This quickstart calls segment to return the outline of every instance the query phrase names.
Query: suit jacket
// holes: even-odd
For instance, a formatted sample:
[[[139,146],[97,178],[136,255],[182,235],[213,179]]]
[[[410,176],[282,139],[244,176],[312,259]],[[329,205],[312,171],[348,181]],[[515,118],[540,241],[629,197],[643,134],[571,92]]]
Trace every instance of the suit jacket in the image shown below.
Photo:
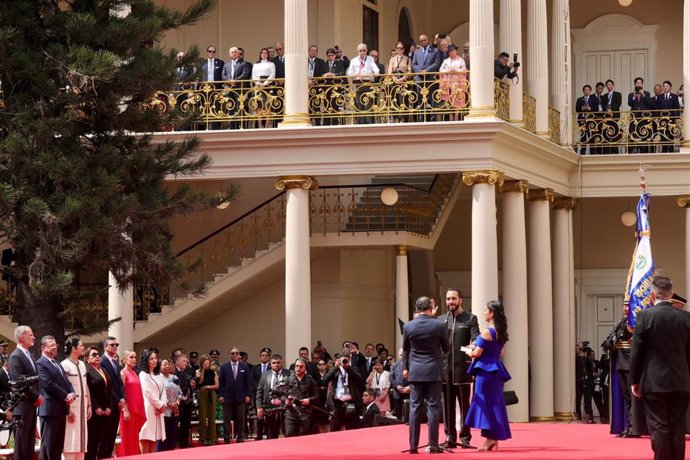
[[[262,374],[256,390],[256,408],[271,407],[271,385],[273,372],[270,368]],[[287,384],[291,373],[286,369],[282,369],[279,373],[280,382],[286,384]]]
[[[631,384],[639,384],[641,393],[684,392],[690,392],[690,314],[684,311],[675,309],[670,302],[660,301],[650,308],[640,311],[637,316],[631,351],[631,359],[630,380]]]
[[[680,112],[680,106],[679,99],[677,95],[673,93],[669,93],[668,100],[667,98],[665,93],[659,96],[657,102],[657,109],[662,110],[670,110],[669,116],[674,117],[679,116]]]
[[[362,377],[358,370],[354,366],[350,365],[346,370],[347,377],[348,381],[349,391],[352,398],[351,402],[354,404],[358,412],[361,413],[361,409],[363,404],[362,399],[362,390],[359,389],[364,386],[366,377]],[[324,376],[322,380],[323,384],[328,387],[328,383],[332,383],[333,388],[327,396],[329,407],[333,408],[333,398],[335,394],[335,388],[337,385],[338,375],[340,371],[340,367],[334,366]]]
[[[414,52],[412,63],[412,71],[415,73],[419,73],[423,71],[432,72],[438,72],[442,63],[441,54],[437,49],[429,45],[426,50],[426,57],[425,54],[424,49],[419,49]],[[415,80],[421,80],[422,76],[416,75]]]
[[[281,61],[280,57],[277,56],[271,60],[275,65],[276,67],[276,71],[275,78],[278,79],[284,79],[285,77],[285,67],[284,58],[283,56],[283,61]]]
[[[470,312],[464,311],[454,319],[452,313],[439,318],[447,329],[452,346],[444,362],[447,379],[454,384],[471,383],[472,377],[467,374],[467,369],[471,363],[471,359],[467,354],[460,350],[460,346],[467,346],[476,340],[480,333],[477,316]],[[452,367],[448,367],[450,362]]]
[[[124,388],[120,374],[121,368],[119,363],[115,367],[108,356],[104,354],[101,356],[100,363],[101,369],[105,372],[110,383],[111,397],[111,409],[114,410],[118,407],[120,400],[124,399]]]
[[[62,367],[58,364],[59,368],[54,365],[47,357],[43,356],[36,361],[36,365],[39,377],[41,393],[45,399],[44,403],[39,407],[38,416],[61,416],[66,417],[68,414],[68,406],[65,400],[70,393],[74,393],[73,387],[67,378]]]
[[[407,379],[404,379],[402,373],[403,369],[402,365],[402,361],[397,361],[392,367],[390,372],[391,380],[391,392],[390,392],[392,399],[400,399],[405,398],[410,396],[408,395],[402,395],[395,389],[399,385],[405,387],[409,385]]]
[[[643,93],[639,95],[639,99],[637,93],[631,92],[628,97],[628,104],[632,111],[644,111],[652,109],[652,103],[650,93],[644,90]]]
[[[262,364],[263,363],[259,362],[251,368],[249,377],[250,381],[250,394],[252,398],[256,399],[256,392],[263,374],[262,369]],[[271,370],[270,363],[267,363],[266,370]]]
[[[346,68],[343,61],[334,60],[331,66],[330,72],[329,70],[329,61],[323,61],[321,69],[319,69],[319,76],[322,76],[327,73],[332,73],[337,76],[345,76],[346,72]]]
[[[447,330],[443,323],[427,315],[422,314],[406,324],[403,329],[403,369],[409,371],[408,382],[439,382],[443,380],[443,355],[451,349]]]
[[[578,119],[586,119],[589,113],[597,111],[598,107],[598,98],[592,95],[590,95],[585,103],[584,95],[576,100],[576,111],[578,114]]]
[[[220,367],[219,378],[219,391],[218,396],[224,398],[224,403],[243,403],[246,397],[250,395],[249,367],[244,363],[240,361],[237,364],[237,376],[235,377],[232,370],[232,362],[227,362]]]
[[[108,379],[106,373],[106,380],[104,380],[98,371],[93,366],[86,364],[87,374],[87,383],[91,400],[91,404],[94,417],[96,409],[105,410],[112,407],[110,380]]]
[[[23,376],[28,377],[38,375],[34,368],[25,355],[18,347],[10,356],[9,361],[9,371],[10,379],[15,381],[19,379]],[[35,408],[34,404],[38,399],[40,395],[39,386],[39,382],[35,382],[29,385],[25,396],[16,407],[13,413],[19,416],[28,416],[35,415]]]
[[[323,59],[316,57],[314,61],[314,68],[313,77],[318,77],[322,75],[322,71],[324,67],[325,62]],[[309,60],[308,58],[307,67],[308,69],[309,67]]]
[[[373,427],[376,416],[381,414],[379,408],[375,403],[371,403],[365,410],[361,422],[361,428],[368,428]]]
[[[617,118],[621,115],[615,112],[619,112],[622,104],[622,97],[620,92],[614,91],[611,96],[610,93],[602,94],[602,107],[605,111],[609,109],[614,112],[613,117]]]
[[[246,61],[242,60],[238,60],[235,64],[234,73],[232,67],[232,61],[225,62],[221,75],[223,81],[232,80],[247,80],[251,79],[251,66]]]
[[[225,63],[223,60],[216,58],[214,60],[214,81],[222,81],[222,74]],[[208,59],[202,59],[200,66],[200,74],[201,81],[208,81]]]

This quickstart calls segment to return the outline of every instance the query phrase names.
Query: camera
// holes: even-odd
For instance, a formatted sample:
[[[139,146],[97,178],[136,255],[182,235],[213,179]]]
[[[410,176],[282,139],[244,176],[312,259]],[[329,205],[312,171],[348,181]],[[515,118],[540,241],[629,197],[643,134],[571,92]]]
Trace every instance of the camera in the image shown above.
[[[445,39],[447,36],[447,34],[439,34],[437,35],[438,39]]]
[[[514,53],[513,56],[513,67],[516,68],[520,67],[521,64],[520,63],[518,60],[518,53]]]
[[[341,361],[341,365],[345,365],[349,364],[349,360],[346,358],[342,358]]]

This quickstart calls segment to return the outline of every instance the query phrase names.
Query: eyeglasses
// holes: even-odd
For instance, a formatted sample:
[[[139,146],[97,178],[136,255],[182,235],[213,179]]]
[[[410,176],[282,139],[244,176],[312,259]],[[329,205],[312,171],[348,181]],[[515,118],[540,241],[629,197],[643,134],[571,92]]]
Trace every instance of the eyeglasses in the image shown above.
[[[401,46],[397,46],[396,49],[403,49],[405,48]]]
[[[316,365],[320,366],[324,366],[327,364],[324,362],[320,362]]]
[[[88,356],[93,357],[98,357],[101,355],[98,353],[92,353]]]
[[[230,355],[239,355],[239,352],[230,352]]]
[[[360,52],[365,52],[366,54],[367,50],[365,49],[361,49],[357,51]]]
[[[216,50],[207,50],[208,53],[216,53]]]
[[[283,51],[283,48],[276,48],[276,51]]]
[[[113,347],[119,347],[120,344],[118,343],[109,343],[108,346]]]

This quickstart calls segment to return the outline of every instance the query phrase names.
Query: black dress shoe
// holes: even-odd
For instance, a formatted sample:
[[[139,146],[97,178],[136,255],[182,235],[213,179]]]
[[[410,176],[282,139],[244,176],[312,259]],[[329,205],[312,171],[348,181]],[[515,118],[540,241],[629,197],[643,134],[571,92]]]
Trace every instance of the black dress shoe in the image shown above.
[[[432,454],[438,454],[443,453],[443,449],[442,449],[437,446],[430,446],[429,449],[429,453]]]
[[[640,438],[641,436],[642,435],[637,435],[629,432],[625,432],[622,437],[625,438]]]
[[[442,447],[447,448],[457,448],[458,446],[458,444],[456,442],[452,441],[447,441],[442,444]]]
[[[410,454],[418,454],[418,449],[416,448],[410,448],[409,451]]]
[[[460,446],[461,448],[466,449],[475,449],[477,448],[473,446],[468,442],[470,441],[461,441]]]

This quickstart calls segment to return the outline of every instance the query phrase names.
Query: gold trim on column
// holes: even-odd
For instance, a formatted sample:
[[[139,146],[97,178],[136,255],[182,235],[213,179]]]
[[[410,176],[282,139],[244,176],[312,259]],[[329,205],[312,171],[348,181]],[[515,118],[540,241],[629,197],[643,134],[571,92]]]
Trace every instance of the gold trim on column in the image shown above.
[[[471,186],[484,183],[496,186],[502,186],[504,182],[504,173],[497,170],[479,170],[475,171],[463,172],[463,181],[467,186]]]
[[[318,188],[318,181],[314,177],[310,176],[282,176],[275,180],[274,184],[275,188],[281,191],[285,190],[294,189],[314,190]]]
[[[529,418],[530,422],[553,422],[555,421],[555,417],[551,416],[532,416]]]
[[[545,201],[554,202],[554,193],[552,189],[547,188],[545,189],[541,189],[531,190],[528,197],[528,201]]]
[[[570,412],[555,412],[554,415],[556,420],[562,421],[566,421],[574,419],[573,418],[573,414]]]
[[[529,191],[529,185],[527,181],[521,180],[510,180],[503,183],[500,188],[501,192],[505,193],[510,192],[520,192],[527,195]]]
[[[577,206],[577,199],[570,197],[561,196],[555,198],[553,208],[555,210],[560,210],[573,211]]]
[[[690,208],[690,195],[682,195],[677,198],[677,204],[679,207],[686,208]]]
[[[407,256],[408,254],[409,246],[405,245],[397,245],[399,246],[395,246],[397,256]]]

